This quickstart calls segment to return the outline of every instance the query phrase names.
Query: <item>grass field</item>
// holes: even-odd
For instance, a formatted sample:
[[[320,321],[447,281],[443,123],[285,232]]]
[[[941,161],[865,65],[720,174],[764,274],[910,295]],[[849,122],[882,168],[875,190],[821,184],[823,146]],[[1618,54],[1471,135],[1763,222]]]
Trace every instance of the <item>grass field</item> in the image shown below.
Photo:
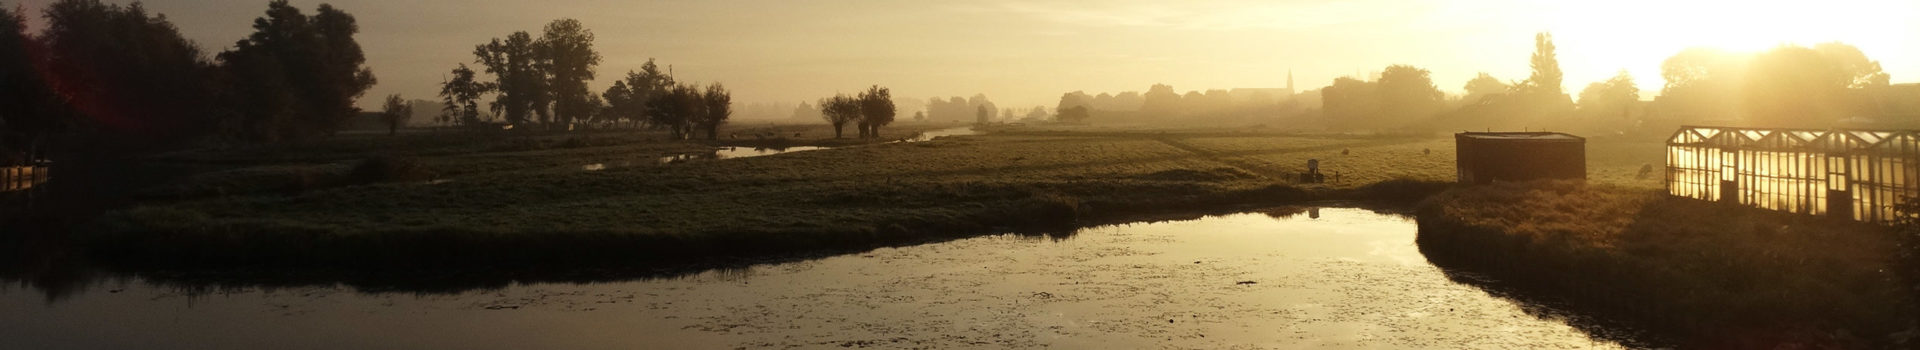
[[[1028,230],[1056,230],[1073,225],[1164,211],[1300,201],[1360,192],[1327,192],[1358,187],[1355,181],[1332,186],[1289,184],[1289,176],[1188,145],[1186,140],[1214,137],[1203,133],[1165,135],[1157,132],[1025,132],[1014,130],[924,142],[859,144],[831,138],[825,127],[743,132],[814,135],[818,138],[781,140],[786,144],[844,146],[839,148],[739,159],[660,163],[656,159],[745,141],[669,141],[647,133],[600,133],[545,135],[416,134],[392,138],[370,136],[284,150],[217,150],[166,155],[159,161],[203,165],[211,170],[142,192],[158,200],[108,216],[91,239],[102,255],[133,263],[220,266],[452,266],[595,262],[670,261],[721,256],[746,256],[861,246],[942,236]],[[1275,137],[1253,135],[1248,143],[1272,142],[1265,154],[1288,153],[1317,142],[1335,146],[1384,141],[1299,136]],[[907,127],[895,130],[923,130],[941,126]]]
[[[425,133],[396,137],[368,136],[282,149],[216,150],[165,155],[159,161],[203,165],[213,169],[144,192],[158,200],[108,216],[92,240],[105,255],[131,262],[218,266],[274,266],[534,264],[577,261],[588,262],[668,261],[721,256],[749,256],[914,240],[934,236],[1047,229],[1161,212],[1336,198],[1417,199],[1444,186],[1453,174],[1451,137],[1368,137],[1198,130],[1033,129],[1005,128],[986,134],[912,143],[871,143],[834,139],[824,126],[747,126],[723,134],[802,136],[777,143],[845,147],[740,159],[661,163],[658,158],[765,140],[671,141],[656,133],[610,132],[549,134]],[[1322,159],[1324,171],[1344,174],[1337,184],[1292,184],[1308,158]],[[1632,159],[1594,164],[1597,169],[1626,168],[1657,159]],[[891,128],[903,137],[938,124]],[[1373,191],[1353,190],[1394,179],[1402,179]]]
[[[1491,284],[1551,296],[1581,312],[1627,322],[1683,347],[1718,348],[1771,348],[1782,345],[1818,348],[1863,348],[1913,345],[1915,293],[1897,272],[1898,237],[1887,228],[1857,222],[1791,214],[1670,197],[1655,189],[1564,183],[1506,184],[1448,191],[1430,200],[1419,211],[1420,247],[1436,265],[1493,275]]]

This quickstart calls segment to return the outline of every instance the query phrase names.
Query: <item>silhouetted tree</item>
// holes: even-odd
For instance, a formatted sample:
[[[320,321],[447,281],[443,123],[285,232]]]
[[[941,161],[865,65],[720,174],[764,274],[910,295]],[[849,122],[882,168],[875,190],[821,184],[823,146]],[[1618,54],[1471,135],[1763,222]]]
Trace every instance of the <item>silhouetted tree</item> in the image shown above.
[[[1795,46],[1783,46],[1754,57],[1744,80],[1743,104],[1751,122],[1766,126],[1816,126],[1825,125],[1846,117],[1851,108],[1848,89],[1856,77],[1840,68],[1816,50]]]
[[[649,111],[649,102],[657,95],[670,91],[675,84],[674,80],[662,72],[650,58],[639,72],[628,72],[623,80],[619,80],[602,95],[615,119],[652,124],[657,121],[652,119],[657,115]],[[671,120],[657,120],[661,122],[671,124]]]
[[[1069,108],[1083,106],[1092,107],[1094,99],[1089,97],[1084,91],[1073,91],[1062,95],[1056,106],[1056,110],[1063,110]]]
[[[1090,118],[1090,114],[1086,106],[1075,106],[1063,109],[1059,109],[1057,119],[1062,122],[1075,123],[1081,123]]]
[[[1662,76],[1666,82],[1656,102],[1660,104],[1660,109],[1666,118],[1678,123],[1701,119],[1720,119],[1732,117],[1736,113],[1733,109],[1737,104],[1734,94],[1746,72],[1747,57],[1712,49],[1698,47],[1685,49],[1663,61]]]
[[[802,120],[809,121],[822,118],[821,110],[803,101],[795,107],[791,114],[790,118],[797,120]]]
[[[543,123],[548,119],[547,107],[551,102],[545,69],[550,64],[539,52],[539,45],[528,32],[521,31],[510,34],[504,39],[494,39],[489,43],[476,46],[474,52],[476,62],[486,67],[485,71],[496,76],[492,84],[499,94],[490,106],[494,113],[505,117],[508,123],[518,125],[527,123],[531,114],[538,114]]]
[[[1468,104],[1479,103],[1484,97],[1507,93],[1513,87],[1483,71],[1475,78],[1468,81],[1464,87],[1467,94],[1463,99]]]
[[[236,43],[234,49],[221,53],[219,58],[234,83],[242,118],[243,137],[261,141],[309,138],[332,133],[360,111],[354,101],[376,82],[374,75],[364,64],[364,54],[353,36],[359,31],[354,16],[322,3],[313,16],[307,16],[284,0],[269,2],[265,15],[254,22],[254,33]]]
[[[989,121],[997,118],[999,110],[997,105],[989,100],[984,94],[976,94],[967,99],[968,106],[979,108],[984,108],[988,111],[986,116]]]
[[[1024,119],[1043,120],[1049,115],[1046,111],[1044,106],[1036,106],[1029,110]]]
[[[1329,120],[1329,124],[1342,129],[1364,125],[1380,113],[1380,102],[1377,84],[1351,77],[1336,78],[1333,84],[1323,89],[1322,94],[1324,115]]]
[[[585,119],[595,108],[589,103],[592,97],[586,84],[595,77],[594,67],[600,63],[601,57],[593,48],[594,34],[575,19],[559,19],[548,24],[536,46],[538,53],[546,64],[544,68],[548,81],[546,85],[553,102],[553,113],[557,123],[568,124],[577,119]]]
[[[1377,125],[1400,125],[1426,119],[1439,111],[1444,101],[1444,94],[1431,81],[1429,71],[1408,65],[1391,65],[1382,72],[1377,84],[1381,103],[1382,120],[1375,121]]]
[[[1890,75],[1884,72],[1879,62],[1868,59],[1861,50],[1854,46],[1839,42],[1829,42],[1815,45],[1812,49],[1816,51],[1837,69],[1849,77],[1849,83],[1848,87],[1858,89],[1885,87],[1890,84]]]
[[[412,107],[400,94],[393,94],[388,96],[384,103],[381,115],[382,120],[389,126],[389,135],[396,135],[398,128],[406,124],[413,114]]]
[[[83,136],[74,152],[87,154],[148,152],[185,145],[218,130],[216,120],[226,114],[215,108],[218,84],[213,78],[215,70],[195,44],[181,36],[177,29],[162,16],[149,16],[139,2],[124,6],[102,4],[96,0],[60,0],[45,9],[46,26],[40,37],[46,48],[44,60],[49,87],[73,109],[77,117],[74,125]]]
[[[43,64],[39,57],[46,51],[43,45],[25,32],[25,22],[23,17],[4,8],[0,8],[0,162],[4,162],[7,151],[31,152],[43,146],[53,134],[66,129],[67,120],[63,117],[61,101],[49,88],[38,67]]]
[[[831,98],[820,100],[822,118],[832,125],[835,131],[835,138],[843,138],[843,126],[862,117],[861,104],[859,99],[842,94]]]
[[[873,85],[867,90],[859,95],[860,111],[859,127],[863,137],[870,138],[879,138],[879,128],[890,124],[895,120],[896,109],[890,94],[890,89],[881,87],[877,85]]]
[[[913,116],[914,121],[918,122],[922,122],[926,121],[926,116],[924,111],[916,111],[914,117]]]
[[[720,83],[715,83],[708,86],[699,97],[703,106],[695,117],[694,123],[708,132],[709,140],[717,140],[717,128],[728,120],[732,114],[730,93]]]
[[[666,91],[651,96],[648,103],[649,123],[651,127],[668,129],[675,139],[683,139],[690,136],[695,123],[706,113],[706,100],[697,86],[684,84],[679,84]]]
[[[1550,33],[1536,33],[1536,49],[1530,60],[1532,74],[1519,88],[1523,93],[1548,96],[1558,96],[1564,94],[1562,72],[1557,61],[1556,48]]]
[[[976,107],[976,123],[978,124],[985,125],[990,123],[990,117],[989,113],[990,109],[983,105]]]
[[[1662,65],[1662,75],[1668,81],[1657,101],[1658,117],[1672,124],[1701,120],[1725,121],[1742,119],[1749,124],[1768,127],[1798,126],[1805,127],[1829,127],[1849,116],[1873,116],[1879,113],[1870,95],[1887,79],[1877,64],[1846,44],[1830,43],[1814,48],[1783,46],[1755,55],[1729,53],[1710,49],[1688,48],[1667,59]]]
[[[1634,103],[1638,101],[1639,90],[1630,74],[1626,70],[1622,69],[1612,78],[1606,81],[1592,83],[1581,92],[1579,103],[1580,110],[1592,115],[1616,114],[1622,119],[1627,119]]]
[[[1181,96],[1177,94],[1170,85],[1162,84],[1154,84],[1150,88],[1142,97],[1143,98],[1142,111],[1151,115],[1163,118],[1178,115],[1181,107]]]
[[[460,64],[457,68],[453,69],[451,73],[452,78],[442,84],[440,95],[446,105],[443,110],[442,117],[446,122],[456,122],[466,125],[477,125],[480,121],[479,116],[480,110],[478,102],[482,95],[494,89],[491,83],[476,81],[476,73],[464,64]]]

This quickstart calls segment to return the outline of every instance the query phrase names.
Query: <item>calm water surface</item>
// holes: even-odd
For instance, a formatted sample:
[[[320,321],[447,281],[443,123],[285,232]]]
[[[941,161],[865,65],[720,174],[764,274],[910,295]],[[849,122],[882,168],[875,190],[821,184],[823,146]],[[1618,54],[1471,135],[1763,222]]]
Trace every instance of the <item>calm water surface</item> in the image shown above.
[[[536,283],[447,294],[371,293],[340,286],[189,292],[135,280],[108,282],[53,302],[31,287],[0,288],[0,348],[342,348],[365,349],[450,348],[485,349],[568,348],[995,348],[1018,347],[1105,348],[1615,348],[1619,345],[1592,337],[1562,320],[1532,316],[1515,302],[1451,280],[1417,251],[1413,220],[1359,209],[1329,208],[1229,215],[1195,220],[1088,228],[1064,238],[989,236],[663,279],[587,284]]]

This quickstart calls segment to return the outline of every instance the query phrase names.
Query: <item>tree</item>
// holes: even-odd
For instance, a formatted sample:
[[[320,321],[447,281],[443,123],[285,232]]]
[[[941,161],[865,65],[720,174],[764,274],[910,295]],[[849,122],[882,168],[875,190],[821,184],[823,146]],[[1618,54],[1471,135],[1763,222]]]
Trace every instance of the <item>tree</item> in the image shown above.
[[[1084,91],[1074,91],[1062,95],[1055,109],[1058,110],[1080,106],[1094,106],[1091,99]]]
[[[381,115],[383,121],[389,125],[389,136],[397,135],[397,129],[406,124],[413,114],[412,107],[400,94],[393,94],[388,96],[384,103]]]
[[[976,123],[981,125],[985,125],[990,123],[990,109],[984,105],[976,106]]]
[[[819,103],[821,107],[822,118],[832,125],[835,131],[835,138],[843,138],[843,126],[862,117],[861,104],[859,99],[842,94],[831,98],[822,99]]]
[[[823,117],[821,111],[813,106],[802,100],[791,113],[790,118],[796,120],[808,120],[819,119]]]
[[[1380,103],[1377,84],[1351,77],[1339,77],[1330,85],[1322,90],[1322,102],[1324,114],[1329,120],[1330,125],[1341,128],[1348,128],[1360,126],[1375,118],[1380,112]]]
[[[647,106],[649,114],[649,125],[655,128],[667,128],[675,139],[683,139],[689,137],[696,121],[706,113],[706,100],[697,86],[683,84],[679,84],[666,91],[653,95],[648,101]]]
[[[1848,88],[1855,80],[1855,76],[1834,64],[1816,50],[1795,46],[1783,46],[1755,56],[1744,79],[1741,104],[1747,113],[1749,122],[1767,126],[1821,126],[1847,116],[1852,108]]]
[[[1868,59],[1861,50],[1854,46],[1839,42],[1829,42],[1815,45],[1812,49],[1824,57],[1840,71],[1849,77],[1848,87],[1857,89],[1868,88],[1887,87],[1890,83],[1890,76],[1883,71],[1879,62]]]
[[[1044,106],[1036,106],[1029,110],[1029,111],[1025,118],[1027,119],[1040,120],[1045,119],[1048,115]]]
[[[64,130],[67,123],[61,114],[62,110],[59,100],[49,88],[38,67],[41,63],[38,57],[45,51],[42,43],[25,33],[25,22],[23,17],[0,7],[0,158],[5,158],[5,151],[33,151],[41,147],[53,134]]]
[[[717,128],[728,120],[732,114],[730,93],[719,83],[715,83],[708,86],[703,93],[699,95],[699,101],[703,106],[695,117],[694,123],[708,132],[709,140],[717,140]]]
[[[651,124],[657,120],[651,119],[657,115],[650,112],[648,106],[653,97],[671,90],[675,83],[672,78],[660,71],[652,59],[648,59],[639,72],[628,72],[623,80],[619,80],[602,95],[609,107],[609,111],[616,120],[627,120],[635,123],[644,121]]]
[[[207,61],[197,45],[183,37],[163,16],[150,16],[138,2],[127,6],[106,5],[96,0],[62,0],[49,5],[45,11],[47,23],[39,38],[44,48],[43,69],[49,89],[74,111],[73,127],[83,135],[68,146],[73,155],[100,155],[148,152],[191,144],[219,129],[221,117],[231,114],[216,108],[219,82],[214,79],[215,67]]]
[[[1075,106],[1063,109],[1059,109],[1056,119],[1062,122],[1073,123],[1081,123],[1090,118],[1090,114],[1086,106]]]
[[[1467,82],[1463,89],[1468,93],[1463,99],[1469,104],[1478,103],[1485,97],[1494,95],[1503,94],[1511,90],[1512,87],[1487,73],[1483,72],[1475,78]]]
[[[861,136],[868,138],[878,138],[879,128],[890,124],[895,120],[896,109],[890,94],[890,89],[874,85],[858,96],[860,107],[860,119],[859,124]]]
[[[914,117],[913,116],[914,121],[918,122],[922,122],[926,121],[926,116],[924,111],[916,111]]]
[[[490,105],[495,114],[503,115],[509,123],[519,125],[529,122],[531,114],[538,114],[544,123],[548,117],[547,107],[551,99],[544,69],[548,64],[545,57],[539,54],[538,44],[528,32],[521,31],[510,34],[504,39],[494,39],[489,43],[476,46],[474,51],[476,62],[486,67],[484,71],[495,76],[495,81],[491,83],[499,94]]]
[[[1606,81],[1592,83],[1580,93],[1579,108],[1589,114],[1615,113],[1616,110],[1622,119],[1628,119],[1631,107],[1639,100],[1639,89],[1635,84],[1632,77],[1626,70],[1622,69],[1612,78]]]
[[[1170,85],[1162,84],[1155,84],[1142,96],[1143,100],[1141,110],[1148,114],[1163,117],[1177,115],[1181,108],[1181,96],[1177,94]]]
[[[1429,71],[1408,65],[1391,65],[1383,71],[1377,85],[1383,119],[1374,122],[1379,123],[1391,123],[1398,125],[1428,118],[1439,111],[1444,101],[1444,94],[1432,82]]]
[[[359,31],[354,17],[329,5],[322,4],[313,16],[307,16],[284,0],[270,1],[264,16],[254,20],[254,32],[218,57],[235,86],[242,117],[241,126],[242,137],[259,141],[302,139],[331,134],[360,111],[354,101],[376,82],[373,73],[366,67],[364,54],[353,36]]]
[[[1524,93],[1547,96],[1558,96],[1564,94],[1562,78],[1563,74],[1559,66],[1551,33],[1542,32],[1535,35],[1536,49],[1530,60],[1532,75],[1519,87]]]
[[[546,26],[542,37],[535,46],[545,65],[544,70],[548,81],[546,85],[553,103],[554,122],[567,125],[577,119],[585,119],[594,109],[590,102],[591,96],[586,84],[595,78],[595,67],[600,63],[601,57],[593,48],[594,34],[575,19],[560,19],[551,22]]]
[[[476,81],[476,73],[463,63],[451,71],[452,79],[443,82],[440,94],[446,104],[443,110],[443,119],[448,122],[455,122],[465,125],[476,125],[480,123],[479,116],[480,110],[478,102],[482,95],[495,88],[491,83]]]

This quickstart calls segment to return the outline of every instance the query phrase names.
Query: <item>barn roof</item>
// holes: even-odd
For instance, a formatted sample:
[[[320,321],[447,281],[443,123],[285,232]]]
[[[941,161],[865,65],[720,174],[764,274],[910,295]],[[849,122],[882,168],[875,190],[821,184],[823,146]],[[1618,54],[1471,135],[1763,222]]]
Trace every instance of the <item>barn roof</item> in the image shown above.
[[[1472,139],[1489,140],[1543,141],[1554,142],[1560,142],[1583,141],[1584,138],[1570,134],[1554,132],[1463,132],[1456,135],[1459,137]]]

